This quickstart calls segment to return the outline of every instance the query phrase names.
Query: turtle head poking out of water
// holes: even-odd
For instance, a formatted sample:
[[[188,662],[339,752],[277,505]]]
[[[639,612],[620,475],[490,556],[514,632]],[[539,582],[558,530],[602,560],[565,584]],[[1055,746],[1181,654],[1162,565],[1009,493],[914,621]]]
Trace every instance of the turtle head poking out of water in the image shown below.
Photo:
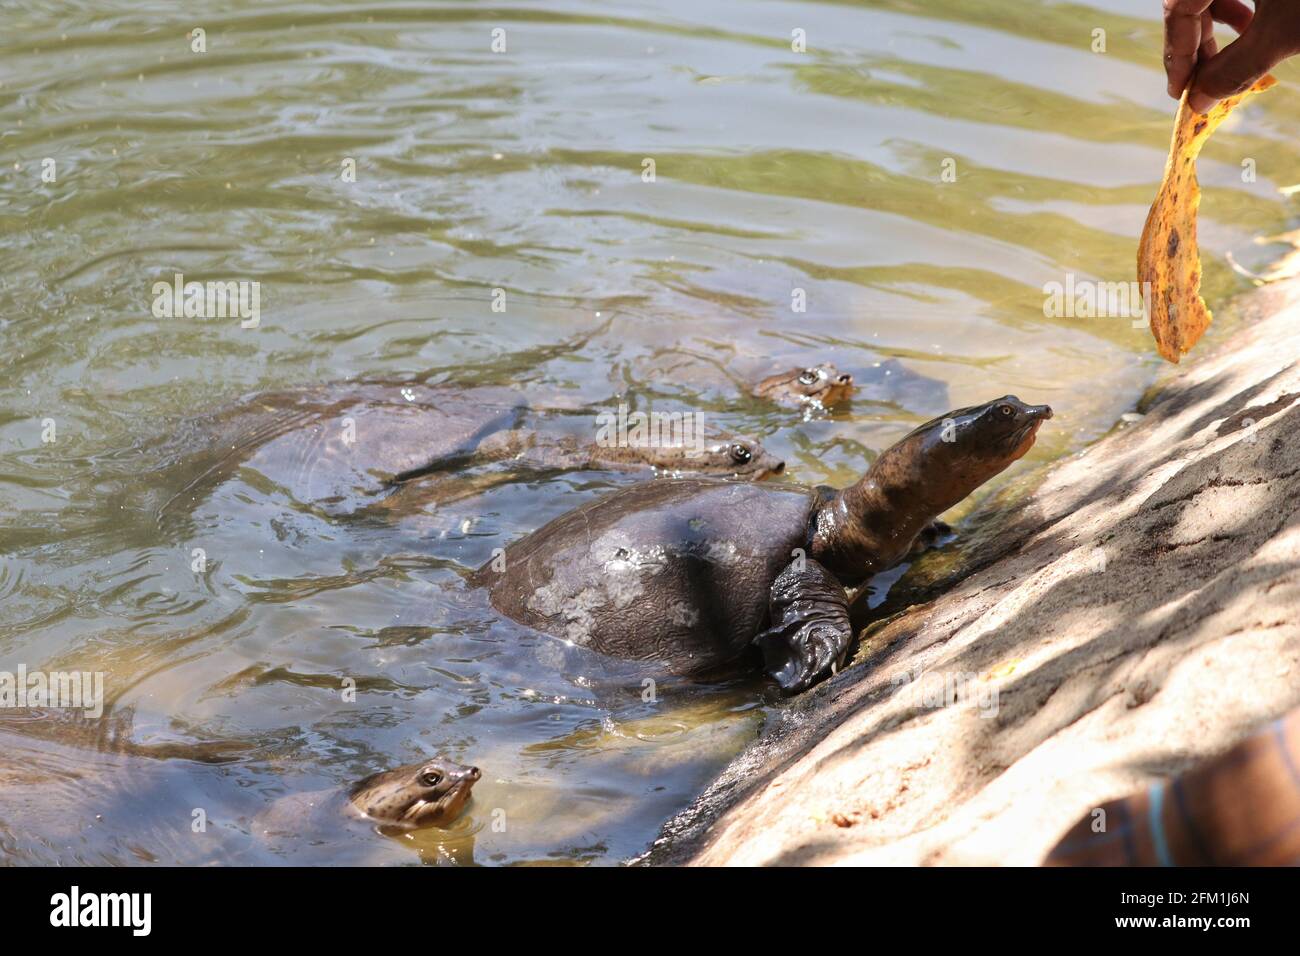
[[[403,830],[446,826],[456,819],[469,799],[473,785],[482,777],[479,768],[462,766],[440,757],[374,774],[356,783],[349,794],[350,805],[364,817],[382,826]]]
[[[823,409],[850,397],[854,388],[852,375],[840,372],[831,362],[803,368],[793,368],[763,379],[753,389],[753,395],[788,405],[812,405]]]
[[[689,444],[667,445],[635,449],[629,451],[647,462],[658,472],[670,474],[681,473],[758,480],[785,472],[785,462],[775,457],[755,440],[719,433],[707,434],[699,447]]]
[[[702,479],[641,483],[612,493],[561,516],[515,543],[473,575],[470,582],[489,588],[492,605],[516,621],[599,653],[659,665],[676,674],[694,675],[731,662],[754,646],[761,650],[768,672],[787,693],[802,690],[823,677],[848,649],[853,636],[846,591],[946,536],[940,515],[1027,453],[1052,409],[1005,396],[981,405],[958,409],[917,428],[880,454],[858,482],[844,489]]]

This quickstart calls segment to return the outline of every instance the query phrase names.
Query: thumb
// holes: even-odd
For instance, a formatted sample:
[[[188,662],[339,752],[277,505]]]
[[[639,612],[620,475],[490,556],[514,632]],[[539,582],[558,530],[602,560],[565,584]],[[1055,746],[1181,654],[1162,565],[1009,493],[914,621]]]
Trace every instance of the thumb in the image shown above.
[[[1246,33],[1212,57],[1202,61],[1193,80],[1189,101],[1191,106],[1203,114],[1215,101],[1242,91],[1269,71],[1282,57],[1282,53],[1275,50],[1263,29],[1248,29]]]

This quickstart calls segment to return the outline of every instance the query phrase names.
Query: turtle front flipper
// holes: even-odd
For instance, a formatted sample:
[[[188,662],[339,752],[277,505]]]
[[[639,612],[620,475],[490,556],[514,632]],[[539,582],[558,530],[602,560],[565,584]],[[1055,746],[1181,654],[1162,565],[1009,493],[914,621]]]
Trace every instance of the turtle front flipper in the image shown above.
[[[763,653],[766,671],[788,694],[804,690],[828,672],[849,645],[853,633],[844,588],[830,571],[812,558],[800,558],[790,563],[777,577],[770,589],[770,626],[758,636],[757,642]]]

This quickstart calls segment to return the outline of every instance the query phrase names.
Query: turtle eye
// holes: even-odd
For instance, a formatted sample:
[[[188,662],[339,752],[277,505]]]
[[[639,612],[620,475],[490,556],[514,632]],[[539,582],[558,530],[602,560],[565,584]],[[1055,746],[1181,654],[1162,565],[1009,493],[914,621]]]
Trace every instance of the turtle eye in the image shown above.
[[[1004,417],[1010,417],[1014,415],[1015,409],[1010,405],[1005,403],[998,406],[998,413]]]
[[[435,787],[441,782],[442,778],[441,772],[433,771],[428,771],[421,774],[419,778],[419,782],[422,786],[429,787]]]
[[[797,380],[802,384],[807,385],[816,384],[819,379],[819,375],[816,369],[809,368],[802,371]]]
[[[746,464],[750,462],[753,456],[749,449],[739,443],[735,443],[730,446],[729,452],[733,461],[739,464]]]

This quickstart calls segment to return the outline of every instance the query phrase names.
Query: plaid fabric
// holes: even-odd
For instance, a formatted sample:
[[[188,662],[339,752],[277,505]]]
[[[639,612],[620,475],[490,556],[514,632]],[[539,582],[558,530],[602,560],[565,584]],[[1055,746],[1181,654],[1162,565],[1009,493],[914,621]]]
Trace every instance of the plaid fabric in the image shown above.
[[[1296,710],[1235,746],[1231,750],[1168,781],[1157,783],[1144,792],[1112,801],[1087,814],[1070,829],[1044,860],[1044,865],[1083,866],[1173,866],[1177,865],[1258,866],[1300,865],[1300,710]]]

